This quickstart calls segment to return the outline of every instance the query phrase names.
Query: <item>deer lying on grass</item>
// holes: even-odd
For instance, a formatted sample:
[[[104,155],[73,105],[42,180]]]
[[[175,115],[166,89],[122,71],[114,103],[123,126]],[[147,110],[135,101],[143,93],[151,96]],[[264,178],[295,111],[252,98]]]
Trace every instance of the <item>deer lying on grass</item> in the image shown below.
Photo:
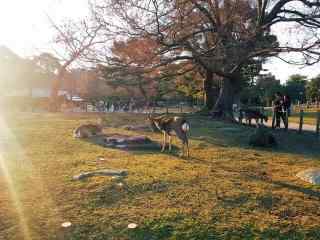
[[[84,124],[75,129],[73,134],[75,138],[89,138],[93,136],[96,136],[102,134],[103,127],[101,125],[93,124]]]
[[[172,137],[172,132],[174,131],[177,137],[181,140],[182,144],[182,151],[181,156],[184,156],[186,146],[187,156],[188,158],[189,156],[189,147],[187,133],[190,129],[190,126],[186,119],[182,117],[162,115],[161,116],[153,117],[150,115],[148,115],[148,118],[151,123],[152,127],[157,129],[161,131],[163,134],[163,140],[162,145],[161,152],[164,152],[167,145],[167,136],[168,134],[169,142],[169,151],[171,151],[172,147],[171,143]]]

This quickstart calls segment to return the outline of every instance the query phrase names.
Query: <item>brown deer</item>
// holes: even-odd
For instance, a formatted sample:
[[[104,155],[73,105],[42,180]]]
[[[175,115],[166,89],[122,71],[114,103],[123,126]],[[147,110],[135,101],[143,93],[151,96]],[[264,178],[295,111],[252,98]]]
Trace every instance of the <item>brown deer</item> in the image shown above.
[[[189,147],[187,133],[190,129],[190,126],[186,119],[182,117],[174,116],[160,115],[162,116],[153,117],[150,115],[148,115],[148,118],[154,130],[155,128],[159,130],[163,133],[163,139],[161,151],[164,152],[167,145],[167,136],[168,134],[169,142],[169,151],[171,151],[172,147],[171,143],[172,137],[172,132],[175,132],[176,136],[181,140],[182,144],[182,151],[181,156],[184,156],[185,151],[185,147],[187,152],[187,157],[189,157]]]
[[[81,125],[74,130],[73,134],[74,138],[89,138],[95,136],[104,134],[103,133],[103,127],[102,123],[103,121],[102,119],[98,119],[98,124],[91,124],[93,123],[85,124]]]
[[[74,132],[73,136],[76,138],[89,138],[93,136],[101,135],[103,130],[102,126],[95,124],[84,124],[75,129]]]
[[[259,124],[259,120],[261,120],[261,124],[264,120],[267,124],[268,120],[268,117],[260,112],[256,110],[246,109],[240,109],[239,120],[240,123],[242,123],[242,121],[243,117],[250,126],[251,124],[252,119],[255,119],[257,125]]]

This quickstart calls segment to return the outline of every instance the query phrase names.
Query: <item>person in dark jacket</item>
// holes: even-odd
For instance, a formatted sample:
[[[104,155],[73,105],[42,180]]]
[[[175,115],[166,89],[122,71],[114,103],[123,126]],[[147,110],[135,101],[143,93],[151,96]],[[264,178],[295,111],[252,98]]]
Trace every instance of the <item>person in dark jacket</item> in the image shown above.
[[[275,125],[274,127],[274,120],[272,124],[273,129],[275,127],[275,128],[279,127],[280,129],[280,125],[281,119],[282,119],[285,126],[286,126],[286,120],[285,115],[283,110],[284,108],[283,101],[283,97],[281,93],[279,92],[278,91],[275,95],[274,106],[274,111],[276,123],[276,127]]]
[[[291,112],[290,113],[291,105],[291,100],[289,96],[288,95],[284,95],[283,100],[283,109],[286,113],[287,110],[288,116],[290,116]]]

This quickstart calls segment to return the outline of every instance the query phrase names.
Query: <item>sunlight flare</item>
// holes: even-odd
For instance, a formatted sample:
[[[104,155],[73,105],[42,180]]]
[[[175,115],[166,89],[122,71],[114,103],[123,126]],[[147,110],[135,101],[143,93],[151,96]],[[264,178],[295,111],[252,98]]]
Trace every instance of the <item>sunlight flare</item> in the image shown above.
[[[6,157],[7,153],[8,143],[12,144],[12,134],[9,128],[2,117],[0,117],[0,175],[3,175],[8,187],[11,199],[19,218],[20,229],[23,235],[26,240],[32,240],[26,218],[20,197],[18,193],[15,188],[14,180],[12,176],[13,175],[9,166],[8,166]],[[18,145],[15,141],[14,145]]]
[[[34,239],[36,233],[30,230],[34,220],[38,218],[50,218],[51,214],[55,216],[60,215],[57,211],[56,205],[52,198],[50,193],[39,171],[33,167],[32,161],[26,152],[13,131],[8,125],[3,114],[1,114],[0,121],[0,178],[2,175],[9,191],[11,201],[19,218],[19,228],[25,239],[28,240]],[[52,212],[44,214],[36,209],[39,207],[44,207]],[[35,195],[39,202],[35,203],[33,199]],[[30,203],[34,207],[31,207],[36,211],[30,211]],[[25,189],[29,189],[29,191],[25,191]]]

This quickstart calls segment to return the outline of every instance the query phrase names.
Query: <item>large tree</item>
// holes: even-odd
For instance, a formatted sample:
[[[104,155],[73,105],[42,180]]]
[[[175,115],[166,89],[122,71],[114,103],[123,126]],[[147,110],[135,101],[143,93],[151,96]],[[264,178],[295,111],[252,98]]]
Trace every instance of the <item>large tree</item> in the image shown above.
[[[150,67],[158,61],[154,52],[157,47],[156,42],[151,39],[145,38],[132,38],[126,41],[115,41],[111,48],[112,56],[108,60],[108,65],[100,65],[99,67],[107,84],[115,88],[119,87],[124,88],[133,95],[138,91],[140,96],[147,102],[153,93],[152,89],[155,83],[153,80],[159,73]]]
[[[115,41],[111,49],[112,54],[108,59],[107,65],[100,65],[99,68],[103,75],[107,84],[116,88],[117,87],[125,88],[127,91],[132,93],[132,97],[142,97],[145,102],[150,102],[151,99],[158,98],[171,92],[177,92],[176,83],[178,81],[178,77],[194,70],[194,66],[183,63],[162,65],[160,57],[157,53],[159,46],[156,41],[150,38],[131,38],[124,41]]]
[[[108,26],[112,25],[113,31],[125,38],[134,36],[149,37],[157,41],[161,48],[158,52],[163,63],[181,60],[188,60],[204,69],[207,73],[206,80],[210,82],[216,74],[220,78],[222,83],[218,99],[215,104],[215,109],[220,110],[226,113],[231,112],[233,100],[242,80],[240,75],[242,67],[247,65],[252,59],[273,56],[279,53],[295,52],[302,53],[303,64],[312,64],[319,61],[319,41],[316,29],[320,26],[320,2],[316,0],[218,0],[176,0],[172,1],[164,0],[136,1],[100,0],[95,2],[93,10],[99,22]],[[302,41],[294,41],[285,45],[279,45],[275,36],[269,33],[272,26],[286,22],[290,28],[298,26],[309,35]],[[182,55],[183,50],[190,53]],[[112,15],[113,21],[109,22]]]

